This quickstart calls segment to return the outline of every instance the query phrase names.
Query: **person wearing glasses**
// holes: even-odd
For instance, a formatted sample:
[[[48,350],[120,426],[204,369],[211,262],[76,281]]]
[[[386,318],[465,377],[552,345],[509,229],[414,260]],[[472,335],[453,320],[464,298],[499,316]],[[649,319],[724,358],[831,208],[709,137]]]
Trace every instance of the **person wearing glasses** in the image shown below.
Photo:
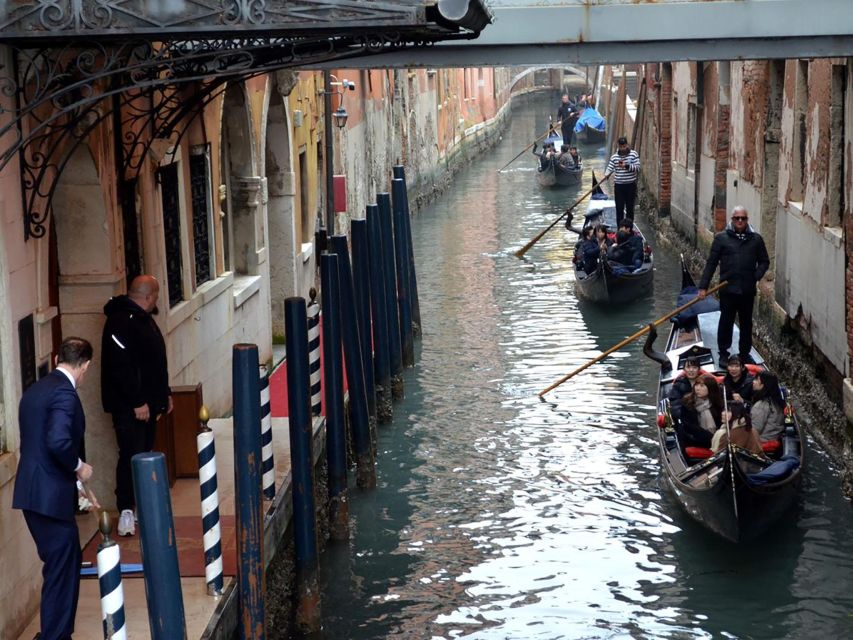
[[[704,271],[699,283],[699,298],[703,300],[718,265],[720,269],[720,281],[727,281],[728,285],[720,291],[720,316],[717,335],[720,368],[725,369],[728,363],[732,340],[734,321],[737,316],[740,331],[738,348],[741,362],[745,364],[753,362],[750,356],[752,345],[752,316],[757,283],[766,273],[770,265],[768,253],[763,238],[748,224],[748,213],[745,207],[737,206],[732,210],[731,221],[723,231],[715,235]]]

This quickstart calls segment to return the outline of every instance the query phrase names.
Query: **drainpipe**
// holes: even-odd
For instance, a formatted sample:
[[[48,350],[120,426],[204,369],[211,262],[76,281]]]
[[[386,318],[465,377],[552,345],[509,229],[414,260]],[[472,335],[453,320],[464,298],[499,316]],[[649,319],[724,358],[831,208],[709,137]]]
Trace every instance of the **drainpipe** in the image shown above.
[[[334,172],[333,151],[332,110],[332,81],[330,71],[323,71],[324,89],[323,95],[324,103],[324,149],[326,192],[326,229],[328,238],[335,234],[334,219],[334,189],[333,176]]]

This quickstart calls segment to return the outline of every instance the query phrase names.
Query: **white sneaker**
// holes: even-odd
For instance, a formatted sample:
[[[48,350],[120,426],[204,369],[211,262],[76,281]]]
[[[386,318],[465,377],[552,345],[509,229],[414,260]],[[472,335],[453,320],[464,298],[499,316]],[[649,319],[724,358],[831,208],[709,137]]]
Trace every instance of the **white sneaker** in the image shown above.
[[[135,528],[134,515],[133,511],[129,509],[126,509],[121,512],[118,523],[118,536],[131,536],[135,535]]]

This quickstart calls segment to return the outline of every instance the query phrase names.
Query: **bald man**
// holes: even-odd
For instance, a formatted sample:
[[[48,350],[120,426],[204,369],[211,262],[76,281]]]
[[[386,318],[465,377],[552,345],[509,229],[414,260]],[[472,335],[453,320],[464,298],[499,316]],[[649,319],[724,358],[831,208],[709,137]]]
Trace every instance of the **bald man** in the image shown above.
[[[157,416],[172,409],[165,344],[162,334],[153,318],[159,295],[159,282],[151,275],[140,275],[132,281],[127,294],[114,297],[103,308],[107,318],[102,335],[102,375],[101,380],[102,402],[104,410],[112,415],[119,452],[116,474],[116,496],[119,513],[118,534],[124,536],[135,535],[135,501],[130,460],[134,454],[153,450]]]

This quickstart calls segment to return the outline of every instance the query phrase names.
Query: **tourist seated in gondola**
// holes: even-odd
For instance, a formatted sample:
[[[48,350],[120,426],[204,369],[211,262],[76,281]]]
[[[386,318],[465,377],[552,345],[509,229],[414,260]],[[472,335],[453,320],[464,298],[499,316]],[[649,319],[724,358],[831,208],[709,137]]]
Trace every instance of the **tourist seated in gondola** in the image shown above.
[[[624,229],[619,229],[616,234],[616,243],[608,249],[608,258],[615,273],[630,273],[642,266],[642,250],[639,257],[635,257],[635,248],[631,240],[634,236]]]
[[[785,404],[777,376],[767,371],[760,371],[754,377],[752,383],[752,394],[751,417],[752,423],[763,442],[772,441],[780,438],[784,430],[784,418]]]
[[[583,228],[580,240],[576,248],[575,261],[579,268],[587,274],[593,273],[597,267],[599,258],[600,250],[599,245],[594,235],[594,227],[588,227]]]
[[[681,412],[682,400],[685,396],[693,391],[693,387],[701,372],[698,358],[689,357],[684,361],[683,368],[683,373],[676,377],[672,384],[667,396],[670,402],[670,411],[674,419],[679,419]]]
[[[581,158],[576,147],[572,145],[569,150],[569,155],[574,164],[575,167],[579,167],[581,163]]]
[[[595,237],[601,251],[606,253],[609,248],[613,243],[613,240],[609,237],[607,224],[597,224],[594,228]]]
[[[533,155],[537,156],[539,160],[540,170],[544,170],[548,168],[553,158],[555,152],[553,143],[546,143],[541,152],[537,152],[537,144],[534,143],[532,151]]]
[[[627,247],[630,251],[631,260],[630,264],[635,269],[642,267],[644,256],[644,244],[641,236],[634,233],[634,224],[632,219],[625,217],[619,224],[619,229],[624,230],[629,236],[627,240]]]
[[[682,447],[697,447],[710,448],[713,436],[721,423],[722,417],[722,394],[714,375],[704,374],[695,381],[692,391],[683,397],[680,418],[675,424],[675,429]]]
[[[559,152],[556,157],[558,163],[561,167],[567,169],[571,169],[575,167],[574,162],[569,153],[570,148],[568,144],[562,144]]]
[[[711,447],[715,453],[727,447],[729,442],[758,456],[765,457],[759,436],[752,424],[749,410],[743,402],[734,402],[728,405],[728,411],[724,412],[723,417],[728,423],[728,429],[725,424],[713,435]]]
[[[738,355],[731,355],[727,362],[727,372],[723,380],[727,401],[732,402],[750,402],[752,397],[753,379],[747,372],[741,359]]]

